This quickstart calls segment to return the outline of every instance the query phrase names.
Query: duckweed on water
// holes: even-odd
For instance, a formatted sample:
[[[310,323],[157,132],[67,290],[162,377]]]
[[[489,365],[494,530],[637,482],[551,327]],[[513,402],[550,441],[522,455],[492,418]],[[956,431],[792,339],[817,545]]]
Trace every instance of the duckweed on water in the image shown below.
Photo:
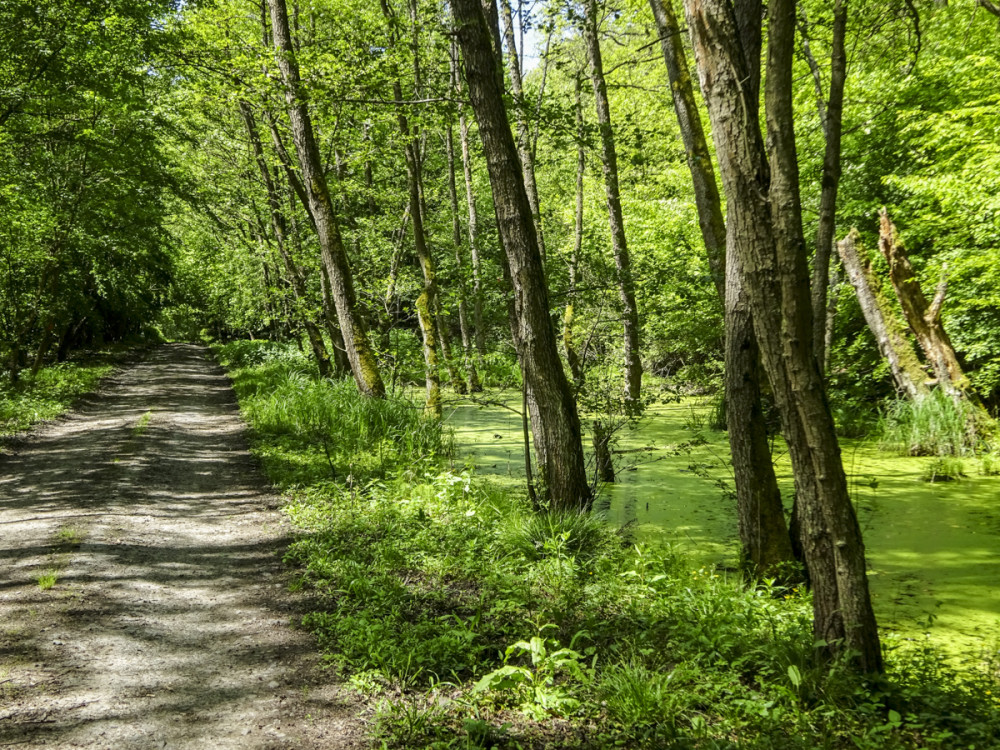
[[[306,439],[283,446],[287,457],[298,457],[315,472],[286,472],[284,463],[264,460],[276,481],[293,485],[287,511],[300,532],[287,557],[300,570],[299,583],[317,596],[317,607],[305,620],[328,661],[353,685],[379,704],[374,739],[385,747],[607,748],[990,748],[1000,740],[995,664],[983,662],[956,666],[927,642],[888,638],[888,676],[873,680],[815,661],[808,594],[766,583],[754,588],[710,565],[694,566],[673,546],[633,542],[599,519],[576,514],[534,513],[518,490],[474,471],[445,469],[448,441],[442,437],[439,451],[416,450],[385,465],[385,471],[362,484],[331,472]],[[279,428],[296,423],[281,412],[252,407],[270,393],[247,388],[240,392],[245,411],[256,429],[257,446],[271,445]],[[334,438],[352,429],[338,420],[332,412]],[[413,412],[396,412],[376,430],[396,430],[391,421]],[[254,381],[253,368],[246,368],[244,382]]]

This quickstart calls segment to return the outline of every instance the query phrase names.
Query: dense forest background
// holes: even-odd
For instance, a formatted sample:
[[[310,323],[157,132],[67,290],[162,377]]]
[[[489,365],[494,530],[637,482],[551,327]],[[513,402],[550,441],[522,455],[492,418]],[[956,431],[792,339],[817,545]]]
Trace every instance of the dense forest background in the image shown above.
[[[41,9],[5,4],[3,139],[4,358],[12,372],[50,354],[159,327],[166,336],[196,336],[204,328],[219,337],[285,335],[322,316],[318,243],[302,205],[292,200],[268,127],[272,119],[287,148],[291,143],[273,54],[261,35],[260,9],[253,5],[186,4],[182,11],[157,3],[50,3]],[[475,123],[452,79],[450,19],[440,5],[393,9],[390,24],[378,8],[311,3],[295,8],[296,45],[357,286],[359,306],[375,331],[381,356],[410,381],[423,379],[414,305],[423,285],[408,224],[402,110],[420,147],[426,241],[433,252],[445,330],[459,338],[458,301],[475,290],[476,321],[469,303],[469,327],[482,355],[504,352],[506,320],[494,213]],[[889,283],[876,248],[879,208],[887,207],[923,283],[930,289],[948,274],[944,322],[979,394],[993,404],[998,394],[997,207],[996,17],[975,4],[854,3],[848,17],[842,172],[837,207],[837,239],[856,226],[879,277]],[[653,18],[643,3],[603,8],[600,31],[618,162],[625,230],[634,270],[644,360],[649,371],[692,383],[718,383],[722,351],[721,305],[713,288]],[[564,303],[573,285],[573,331],[591,360],[613,361],[620,316],[592,90],[577,18],[571,8],[514,8],[513,39],[531,29],[522,93],[511,98],[512,117],[524,125],[534,161],[547,279],[555,305]],[[815,237],[825,139],[820,121],[828,87],[832,10],[826,3],[801,3],[795,51],[794,92],[805,236]],[[831,285],[836,311],[829,372],[843,423],[869,415],[893,388],[848,283]],[[300,295],[273,238],[267,196],[240,111],[248,106],[286,215],[284,251],[301,275]],[[469,148],[477,262],[470,260],[468,205],[461,171],[460,118],[472,134],[461,141]],[[574,249],[577,146],[584,157],[582,243]],[[449,174],[457,174],[458,207],[451,204]],[[403,105],[393,106],[397,83]]]

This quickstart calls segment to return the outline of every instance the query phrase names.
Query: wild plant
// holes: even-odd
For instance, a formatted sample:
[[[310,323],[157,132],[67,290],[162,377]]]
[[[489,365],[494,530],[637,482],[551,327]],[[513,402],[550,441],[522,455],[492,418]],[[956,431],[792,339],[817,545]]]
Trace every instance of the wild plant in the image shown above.
[[[913,456],[963,456],[975,452],[977,440],[975,435],[970,433],[971,407],[963,402],[957,402],[938,388],[920,400],[899,399],[889,404],[880,420],[881,446],[885,449]]]

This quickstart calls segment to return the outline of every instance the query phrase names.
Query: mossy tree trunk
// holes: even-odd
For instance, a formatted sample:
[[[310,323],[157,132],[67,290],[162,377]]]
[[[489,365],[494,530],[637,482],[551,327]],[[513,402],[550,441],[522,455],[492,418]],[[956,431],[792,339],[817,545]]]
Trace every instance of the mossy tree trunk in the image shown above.
[[[357,308],[352,274],[326,178],[308,106],[308,99],[302,86],[289,24],[285,0],[268,0],[274,45],[295,146],[303,176],[303,184],[319,239],[322,261],[329,275],[331,290],[352,372],[360,391],[367,395],[381,397],[386,393],[374,352],[369,342],[367,327]]]
[[[617,282],[622,309],[625,388],[624,392],[626,412],[637,413],[641,407],[641,391],[642,369],[640,354],[638,308],[636,302],[635,287],[625,229],[620,193],[618,162],[599,37],[600,18],[597,0],[587,0],[583,33],[587,54],[601,144],[601,154],[612,246],[617,272]]]
[[[929,394],[925,373],[909,340],[888,303],[880,293],[868,258],[862,258],[857,249],[858,233],[853,229],[844,239],[837,243],[837,250],[848,279],[855,291],[861,310],[870,330],[875,338],[879,351],[886,360],[898,392],[915,401],[920,400]]]

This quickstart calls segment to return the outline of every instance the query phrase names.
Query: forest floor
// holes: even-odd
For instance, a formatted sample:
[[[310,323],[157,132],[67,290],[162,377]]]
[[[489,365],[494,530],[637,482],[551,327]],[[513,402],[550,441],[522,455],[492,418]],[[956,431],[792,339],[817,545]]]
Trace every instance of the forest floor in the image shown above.
[[[152,352],[143,362],[110,376],[101,390],[68,415],[18,439],[0,460],[0,566],[0,746],[126,748],[350,748],[364,745],[358,697],[339,686],[331,673],[320,670],[313,638],[290,625],[307,602],[288,593],[288,573],[280,561],[290,533],[274,495],[247,449],[246,435],[228,379],[200,346],[166,345]]]

